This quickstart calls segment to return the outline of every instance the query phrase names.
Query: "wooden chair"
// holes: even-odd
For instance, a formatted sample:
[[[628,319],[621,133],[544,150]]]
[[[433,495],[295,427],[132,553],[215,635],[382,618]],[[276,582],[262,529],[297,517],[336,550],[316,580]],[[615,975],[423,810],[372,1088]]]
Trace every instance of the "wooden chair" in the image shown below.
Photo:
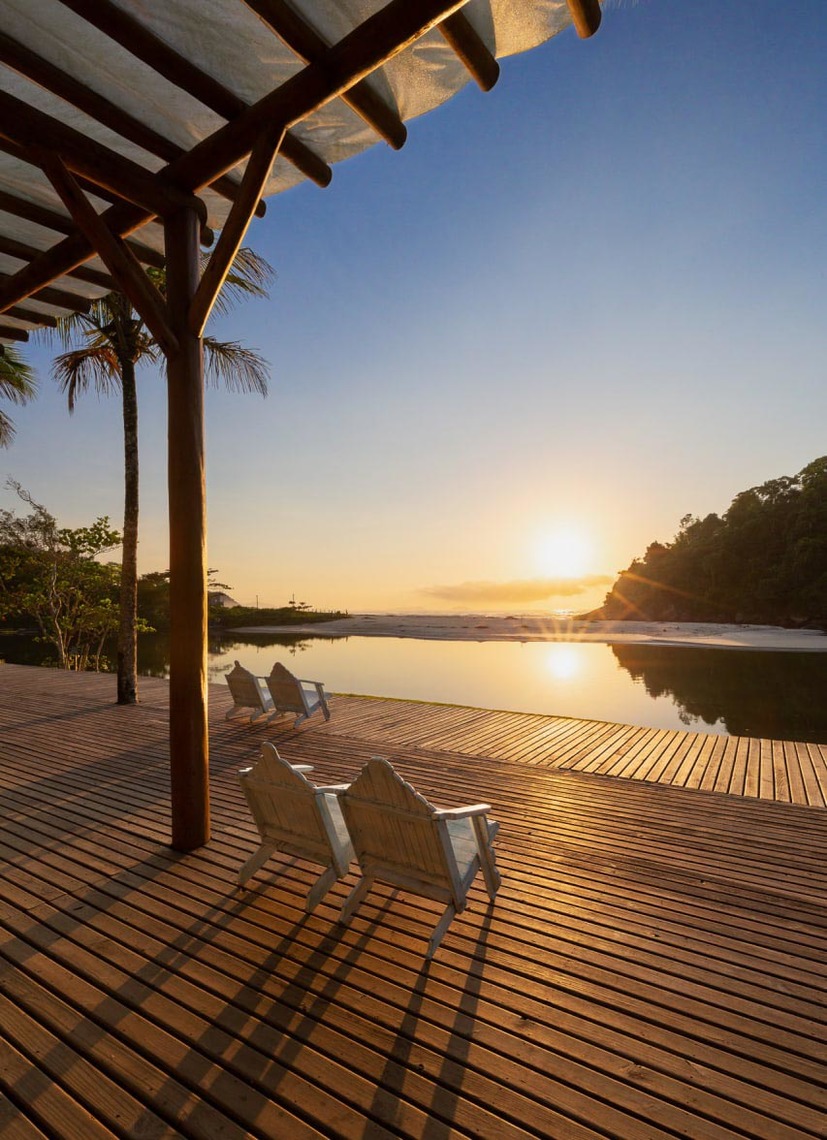
[[[258,678],[235,661],[233,669],[225,675],[234,703],[233,708],[227,712],[226,719],[232,719],[243,714],[248,716],[250,724],[264,717],[268,719],[276,715],[272,699],[267,693]]]
[[[480,868],[489,894],[493,898],[502,883],[491,846],[500,825],[487,819],[489,804],[480,804],[454,809],[437,809],[401,778],[387,760],[374,756],[341,797],[342,810],[363,877],[349,895],[339,916],[346,924],[376,879],[447,904],[428,944],[427,959],[432,957],[454,916],[465,908],[468,891]]]
[[[239,771],[239,779],[261,839],[259,848],[241,869],[237,885],[242,886],[277,851],[308,860],[325,868],[307,895],[306,910],[312,912],[336,880],[345,876],[353,856],[353,850],[339,804],[339,797],[348,785],[314,786],[302,773],[312,769],[306,765],[292,766],[281,758],[273,744],[266,742],[261,745],[261,756],[255,765]]]
[[[330,711],[322,682],[298,679],[281,664],[276,662],[266,682],[276,715],[289,712],[297,714],[293,725],[300,724],[318,710],[322,711],[326,721],[330,719]]]

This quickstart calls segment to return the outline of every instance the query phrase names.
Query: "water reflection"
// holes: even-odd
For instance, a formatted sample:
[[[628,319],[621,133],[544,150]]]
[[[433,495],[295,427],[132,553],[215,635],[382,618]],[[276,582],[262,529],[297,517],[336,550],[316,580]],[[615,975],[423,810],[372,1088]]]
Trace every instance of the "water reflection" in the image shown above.
[[[575,678],[582,672],[584,665],[583,655],[578,651],[579,645],[571,643],[554,643],[548,647],[548,652],[546,658],[546,667],[553,678],[558,681],[567,681]]]
[[[655,698],[667,696],[674,702],[680,719],[686,725],[724,726],[725,732],[736,735],[827,743],[827,654],[617,644],[610,647],[620,665]]]
[[[323,681],[329,691],[458,704],[494,709],[558,715],[662,728],[688,728],[700,731],[827,743],[827,654],[573,642],[458,642],[372,637],[329,638],[292,634],[210,634],[208,668],[210,681],[218,681],[237,659],[257,675],[267,675],[277,659],[299,676]],[[163,635],[146,635],[139,639],[139,672],[160,677],[168,676],[168,640]],[[31,639],[0,636],[0,659],[26,664],[41,664],[54,652]]]

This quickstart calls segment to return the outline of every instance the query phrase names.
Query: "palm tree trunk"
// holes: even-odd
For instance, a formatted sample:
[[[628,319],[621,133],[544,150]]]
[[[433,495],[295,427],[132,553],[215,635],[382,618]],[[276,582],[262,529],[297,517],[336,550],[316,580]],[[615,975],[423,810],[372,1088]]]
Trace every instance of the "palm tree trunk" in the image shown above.
[[[117,704],[133,704],[137,702],[137,556],[139,500],[138,425],[137,399],[134,361],[127,359],[121,361],[124,440],[125,489],[121,580],[120,589],[120,617],[117,654]]]

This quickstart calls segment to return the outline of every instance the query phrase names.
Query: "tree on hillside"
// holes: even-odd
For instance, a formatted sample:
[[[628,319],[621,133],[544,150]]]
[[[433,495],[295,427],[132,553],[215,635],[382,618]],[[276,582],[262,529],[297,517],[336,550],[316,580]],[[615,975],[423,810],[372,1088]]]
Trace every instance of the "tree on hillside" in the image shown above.
[[[13,346],[3,345],[0,349],[0,396],[16,404],[24,404],[35,395],[36,388],[33,369]],[[9,447],[15,433],[14,424],[7,414],[0,409],[0,447]]]
[[[625,618],[657,620],[824,624],[827,620],[827,456],[813,461],[796,476],[777,478],[737,494],[724,516],[710,515],[701,520],[688,515],[681,520],[679,532],[670,544],[654,543],[620,575],[605,601],[599,615],[611,619]]]
[[[144,323],[125,296],[115,291],[97,300],[87,314],[73,314],[58,324],[58,335],[65,347],[81,342],[56,358],[52,371],[60,387],[67,395],[70,414],[74,410],[78,396],[92,388],[100,395],[121,394],[124,442],[124,523],[117,661],[117,702],[130,705],[137,700],[137,559],[139,500],[138,413],[136,374],[138,364],[159,362],[163,354]],[[223,342],[207,335],[203,338],[207,384],[224,385],[231,390],[267,394],[267,365],[262,356],[236,342]],[[240,249],[217,302],[215,312],[226,312],[231,304],[245,297],[266,297],[273,271],[268,263],[247,248]],[[162,293],[166,290],[164,271],[148,270],[148,274]]]
[[[98,563],[97,558],[120,544],[121,535],[110,528],[107,517],[98,518],[91,526],[72,529],[59,527],[54,517],[14,480],[7,483],[32,511],[23,518],[6,509],[0,510],[0,620],[32,621],[37,625],[41,639],[54,645],[60,668],[82,670],[100,667],[104,641],[114,633],[117,625],[118,566]]]

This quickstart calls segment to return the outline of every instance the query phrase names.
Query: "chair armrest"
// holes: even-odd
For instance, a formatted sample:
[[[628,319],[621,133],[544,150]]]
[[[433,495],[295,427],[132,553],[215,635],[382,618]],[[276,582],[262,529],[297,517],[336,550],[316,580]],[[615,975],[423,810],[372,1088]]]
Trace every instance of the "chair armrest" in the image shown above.
[[[350,784],[341,784],[339,785],[316,786],[316,791],[323,793],[333,793],[340,796],[350,788]]]
[[[487,814],[491,809],[491,805],[484,803],[453,809],[437,809],[434,814],[436,819],[457,819],[475,816],[479,816]]]
[[[302,773],[313,771],[313,765],[303,764],[296,764],[291,766],[293,770]],[[248,776],[253,771],[254,765],[251,765],[238,770],[238,776]]]

